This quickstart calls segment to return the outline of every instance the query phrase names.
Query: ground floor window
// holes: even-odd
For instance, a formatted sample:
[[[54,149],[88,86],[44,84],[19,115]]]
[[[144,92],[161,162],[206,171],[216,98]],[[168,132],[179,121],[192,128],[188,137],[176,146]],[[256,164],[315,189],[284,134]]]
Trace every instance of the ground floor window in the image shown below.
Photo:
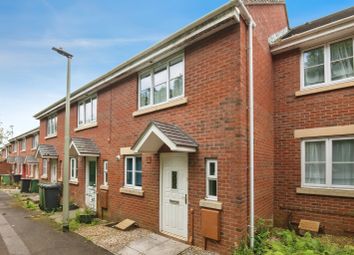
[[[43,177],[47,177],[47,171],[48,163],[47,159],[43,159],[42,164],[42,175]]]
[[[141,188],[142,184],[142,158],[139,156],[129,156],[125,158],[125,186]]]
[[[354,188],[354,138],[328,138],[322,139],[306,140],[302,142],[302,185],[305,186],[341,187],[346,188]]]
[[[78,168],[77,159],[75,158],[70,158],[70,181],[77,181],[78,179]]]
[[[103,185],[107,186],[108,184],[108,161],[106,160],[104,161],[103,162]]]
[[[215,159],[207,159],[206,162],[206,198],[212,200],[217,200],[217,175],[218,167],[217,160]]]

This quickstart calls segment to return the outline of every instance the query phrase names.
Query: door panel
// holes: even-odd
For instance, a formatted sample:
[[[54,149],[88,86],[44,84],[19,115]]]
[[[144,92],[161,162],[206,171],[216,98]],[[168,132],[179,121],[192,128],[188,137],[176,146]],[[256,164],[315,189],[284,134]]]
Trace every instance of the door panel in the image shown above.
[[[57,181],[57,160],[50,159],[52,160],[50,160],[51,174],[51,181],[52,183],[56,183]]]
[[[96,211],[97,192],[96,188],[97,170],[97,164],[96,159],[91,159],[89,157],[86,161],[86,192],[85,196],[86,206],[95,211]]]
[[[162,193],[161,191],[162,199],[162,225],[161,227],[162,231],[175,235],[184,239],[187,239],[188,209],[188,159],[188,155],[183,153],[167,153],[161,155],[162,163]]]

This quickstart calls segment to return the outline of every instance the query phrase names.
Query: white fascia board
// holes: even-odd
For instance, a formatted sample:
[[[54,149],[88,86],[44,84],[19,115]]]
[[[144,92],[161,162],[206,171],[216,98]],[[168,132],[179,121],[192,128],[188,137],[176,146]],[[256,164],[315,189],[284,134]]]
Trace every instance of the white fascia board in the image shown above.
[[[230,2],[193,23],[189,25],[172,35],[151,47],[102,76],[73,92],[71,98],[71,103],[76,102],[79,98],[96,90],[104,84],[109,85],[114,79],[123,76],[119,78],[125,78],[124,74],[135,71],[144,65],[158,58],[166,57],[183,49],[186,44],[189,45],[197,36],[222,23],[230,19],[233,19],[235,23],[239,23],[240,19],[239,13],[235,7],[235,3]],[[65,105],[65,97],[57,102],[48,107],[44,110],[34,115],[35,119],[40,119],[52,113]]]
[[[349,29],[353,30],[354,26],[354,16],[352,16],[347,18],[325,25],[305,32],[285,39],[278,42],[272,45],[271,46],[271,54],[275,55],[298,47],[305,43],[313,41],[317,39],[325,38],[325,37],[333,34],[337,34],[341,32]]]

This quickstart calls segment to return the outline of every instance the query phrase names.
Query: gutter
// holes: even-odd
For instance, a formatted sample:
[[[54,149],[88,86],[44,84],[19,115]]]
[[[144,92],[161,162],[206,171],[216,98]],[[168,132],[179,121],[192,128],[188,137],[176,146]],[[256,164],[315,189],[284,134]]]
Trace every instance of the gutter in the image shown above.
[[[318,39],[320,39],[325,36],[342,32],[343,31],[353,29],[354,25],[354,15],[346,18],[318,27],[292,36],[278,41],[271,45],[271,54],[275,55],[283,52],[297,47],[301,44]]]
[[[254,85],[253,62],[253,31],[256,25],[251,15],[242,0],[236,0],[236,5],[239,10],[241,15],[245,20],[248,27],[248,68],[249,72],[248,76],[249,90],[249,174],[250,178],[249,189],[249,207],[250,213],[249,232],[250,246],[253,250],[254,246],[254,235],[255,229],[254,214]]]

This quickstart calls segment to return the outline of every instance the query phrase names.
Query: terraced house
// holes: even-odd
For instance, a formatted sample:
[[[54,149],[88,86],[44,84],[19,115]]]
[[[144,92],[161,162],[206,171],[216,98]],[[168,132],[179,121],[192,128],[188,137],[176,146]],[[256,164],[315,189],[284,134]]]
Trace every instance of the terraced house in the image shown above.
[[[8,145],[6,145],[6,161],[10,164],[12,169],[12,173],[15,177],[16,181],[18,181],[22,178],[28,178],[39,179],[39,174],[38,161],[35,157],[35,153],[39,142],[39,128],[36,128],[10,139]]]
[[[285,2],[280,0],[232,1],[184,28],[100,77],[71,93],[70,197],[78,204],[95,210],[100,217],[112,220],[133,219],[141,226],[227,255],[234,245],[247,235],[249,225],[253,226],[254,217],[268,219],[280,226],[303,218],[320,220],[327,232],[349,233],[354,225],[353,208],[354,145],[353,73],[353,8],[289,30]],[[40,122],[40,144],[35,154],[39,160],[40,176],[43,182],[62,182],[64,135],[64,113],[65,99],[61,99],[34,115]]]

